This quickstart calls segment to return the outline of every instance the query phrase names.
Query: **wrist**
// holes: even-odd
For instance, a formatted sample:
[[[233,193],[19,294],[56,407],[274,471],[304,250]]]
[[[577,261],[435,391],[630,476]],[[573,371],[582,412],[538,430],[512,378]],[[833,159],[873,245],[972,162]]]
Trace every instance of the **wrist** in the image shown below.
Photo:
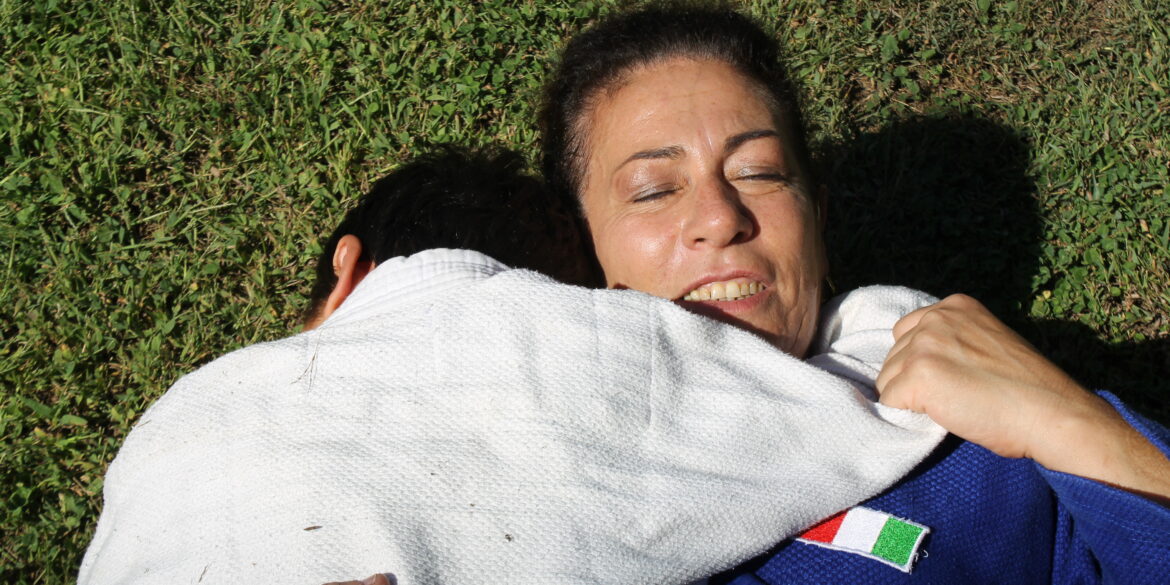
[[[1034,437],[1034,448],[1031,457],[1046,468],[1095,480],[1167,503],[1170,499],[1170,460],[1140,433],[1126,422],[1118,412],[1105,400],[1086,391],[1082,399],[1068,403],[1062,413],[1052,420],[1047,433],[1040,433]]]
[[[1103,475],[1116,475],[1111,471],[1124,456],[1128,432],[1132,430],[1121,417],[1106,401],[1078,386],[1074,392],[1062,392],[1051,396],[1043,412],[1035,416],[1027,450],[1028,456],[1048,469],[1098,479]]]

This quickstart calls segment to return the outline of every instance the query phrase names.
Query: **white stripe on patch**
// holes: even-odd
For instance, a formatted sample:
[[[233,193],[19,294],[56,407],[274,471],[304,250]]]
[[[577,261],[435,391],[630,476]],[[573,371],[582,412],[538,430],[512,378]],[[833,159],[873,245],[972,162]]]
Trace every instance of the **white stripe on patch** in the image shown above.
[[[848,512],[831,544],[843,548],[867,551],[872,550],[887,520],[889,515],[862,507],[855,507]]]

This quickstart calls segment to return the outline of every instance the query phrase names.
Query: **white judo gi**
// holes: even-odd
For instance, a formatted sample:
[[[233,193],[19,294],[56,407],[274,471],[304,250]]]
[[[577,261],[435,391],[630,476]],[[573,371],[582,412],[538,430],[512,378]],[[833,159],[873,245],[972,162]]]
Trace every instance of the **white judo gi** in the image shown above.
[[[685,311],[671,302],[633,291],[592,290],[562,285],[533,272],[510,269],[479,253],[461,250],[433,250],[379,264],[330,318],[316,330],[235,351],[184,377],[144,414],[107,471],[104,511],[80,572],[81,585],[129,583],[324,583],[389,571],[403,585],[439,583],[683,583],[729,568],[809,526],[890,486],[929,453],[945,433],[924,416],[873,403],[870,386],[893,340],[889,329],[899,317],[934,300],[909,289],[878,287],[857,291],[826,306],[815,356],[806,362],[784,354],[753,334]]]

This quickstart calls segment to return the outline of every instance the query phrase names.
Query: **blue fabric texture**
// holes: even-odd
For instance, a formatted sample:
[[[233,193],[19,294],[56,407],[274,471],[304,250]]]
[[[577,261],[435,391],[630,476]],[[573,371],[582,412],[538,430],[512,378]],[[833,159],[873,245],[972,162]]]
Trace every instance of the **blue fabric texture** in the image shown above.
[[[916,470],[885,493],[863,505],[929,526],[932,530],[920,548],[918,560],[910,574],[861,556],[793,541],[782,542],[772,552],[710,580],[710,584],[867,583],[871,584],[918,583],[1108,584],[1159,585],[1170,583],[1170,509],[1146,498],[1091,480],[1046,469],[1027,459],[1006,459],[974,444],[951,436]],[[1135,414],[1110,393],[1101,393],[1125,419],[1170,457],[1170,431]]]

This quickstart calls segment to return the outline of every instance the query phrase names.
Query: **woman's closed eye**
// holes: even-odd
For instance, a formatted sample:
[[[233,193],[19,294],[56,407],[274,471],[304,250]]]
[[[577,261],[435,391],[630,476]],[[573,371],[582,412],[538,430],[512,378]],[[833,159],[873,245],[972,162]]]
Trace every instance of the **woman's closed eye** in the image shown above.
[[[792,178],[786,174],[774,170],[752,169],[746,169],[731,176],[728,180],[737,186],[743,192],[763,194],[780,189],[790,188],[793,184]]]
[[[631,201],[637,203],[641,203],[655,201],[678,191],[678,187],[673,185],[657,186],[642,190],[635,194]]]
[[[740,180],[755,181],[790,182],[791,181],[788,175],[778,170],[765,168],[753,168],[749,167],[738,170],[728,178],[734,182]]]

